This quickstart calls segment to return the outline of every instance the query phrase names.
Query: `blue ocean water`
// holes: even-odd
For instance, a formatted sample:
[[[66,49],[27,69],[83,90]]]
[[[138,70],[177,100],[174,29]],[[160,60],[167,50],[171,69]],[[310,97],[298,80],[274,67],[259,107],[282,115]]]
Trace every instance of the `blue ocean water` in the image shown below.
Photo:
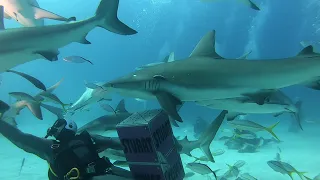
[[[254,0],[260,7],[262,11],[255,11],[242,4],[232,0],[213,2],[201,2],[197,0],[120,0],[118,15],[120,20],[136,30],[138,34],[130,36],[121,36],[107,31],[101,28],[96,28],[89,33],[87,39],[93,44],[87,45],[73,43],[60,49],[59,61],[53,62],[42,60],[36,60],[13,68],[38,78],[48,87],[63,78],[63,83],[55,92],[64,103],[74,103],[85,90],[84,81],[95,82],[93,81],[105,82],[126,74],[143,65],[160,61],[171,52],[175,52],[176,59],[182,59],[189,56],[195,46],[203,35],[212,29],[216,30],[217,52],[225,58],[236,58],[249,51],[253,50],[248,59],[269,59],[290,57],[296,55],[302,48],[299,42],[304,41],[317,45],[320,39],[320,29],[319,13],[320,3],[316,0],[284,0],[278,1]],[[293,152],[285,157],[299,170],[310,172],[310,178],[320,173],[320,169],[315,167],[319,165],[320,161],[319,155],[320,123],[310,124],[304,122],[305,131],[297,133],[291,133],[286,130],[290,126],[291,116],[285,115],[276,118],[271,115],[250,115],[251,118],[267,126],[281,119],[279,127],[275,131],[287,140],[283,143],[283,149]],[[85,1],[81,0],[64,1],[60,0],[38,0],[41,7],[66,17],[75,16],[80,20],[91,17],[99,3],[98,0]],[[273,171],[268,165],[250,164],[250,158],[260,158],[264,159],[269,150],[276,149],[277,144],[271,148],[255,153],[250,156],[236,153],[227,153],[216,160],[221,166],[226,163],[232,163],[239,159],[246,160],[250,173],[259,179],[287,179],[291,178]],[[303,113],[309,121],[319,121],[319,92],[300,86],[285,88],[284,92],[292,98],[302,100],[303,104]],[[36,94],[39,90],[20,77],[9,73],[1,73],[0,99],[10,103],[16,101],[8,96],[8,92],[21,91]],[[28,132],[42,137],[50,125],[55,121],[56,117],[44,111],[44,121],[39,121],[27,110],[23,110],[17,119],[20,128]],[[199,115],[210,122],[220,111],[202,107],[189,103],[180,110],[186,124],[184,129],[174,128],[177,133],[182,135],[191,131],[190,125]],[[73,118],[81,125],[106,113],[97,105],[93,105],[89,111],[76,114]],[[95,64],[73,64],[62,61],[63,56],[78,55],[91,60]],[[144,110],[144,104],[131,98],[125,98],[127,109],[131,112]],[[6,28],[21,27],[18,23],[12,20],[5,20]],[[114,107],[123,97],[115,96],[110,104]],[[151,101],[147,103],[148,109],[159,107],[157,102]],[[57,24],[62,22],[45,20],[45,24]],[[286,147],[286,141],[296,145]],[[275,150],[267,159],[271,160],[275,154]],[[184,156],[181,157],[187,162],[193,161]],[[4,164],[0,162],[0,169],[5,169]],[[9,175],[4,179],[11,179],[16,177]],[[270,174],[270,177],[263,176],[262,172]],[[3,153],[10,159],[10,153]],[[32,128],[35,124],[39,125],[37,129]],[[299,164],[300,161],[307,161],[307,163]],[[223,148],[224,145],[216,145]],[[216,164],[212,168],[218,168]],[[202,176],[195,176],[196,179]]]

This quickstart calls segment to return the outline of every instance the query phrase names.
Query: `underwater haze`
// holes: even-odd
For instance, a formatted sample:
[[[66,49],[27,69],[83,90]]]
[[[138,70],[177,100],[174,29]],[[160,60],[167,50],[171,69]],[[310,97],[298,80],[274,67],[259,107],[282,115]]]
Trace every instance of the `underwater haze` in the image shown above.
[[[320,0],[252,0],[261,10],[257,11],[235,0],[221,0],[205,2],[198,0],[120,0],[118,15],[120,20],[138,32],[136,35],[123,36],[110,32],[98,27],[91,31],[86,38],[91,44],[72,43],[60,49],[59,60],[53,62],[41,59],[22,64],[12,69],[33,76],[40,80],[48,87],[63,79],[62,83],[54,93],[64,102],[68,104],[76,102],[86,89],[85,82],[107,82],[132,72],[137,68],[152,63],[160,62],[171,52],[175,52],[175,59],[183,59],[188,57],[199,41],[208,31],[216,30],[216,49],[218,54],[225,58],[234,59],[250,51],[248,59],[278,59],[296,56],[303,48],[299,42],[305,41],[313,45],[320,53]],[[267,128],[280,121],[273,131],[282,142],[275,141],[270,133],[264,131],[253,134],[268,143],[256,145],[250,149],[243,150],[247,144],[245,136],[240,148],[233,140],[240,135],[233,132],[233,127],[224,122],[211,145],[212,152],[221,151],[225,153],[215,155],[215,163],[195,159],[204,155],[200,149],[192,150],[192,157],[185,154],[180,154],[186,172],[191,177],[184,177],[191,180],[204,179],[215,179],[213,174],[202,175],[187,167],[188,163],[194,162],[204,164],[211,168],[220,177],[232,171],[231,166],[240,160],[245,162],[244,166],[238,168],[239,173],[229,175],[226,179],[246,179],[243,174],[249,174],[253,177],[260,180],[288,180],[292,178],[287,174],[278,172],[271,167],[269,161],[281,160],[293,166],[297,171],[288,172],[295,179],[301,179],[300,172],[306,172],[304,175],[312,179],[320,173],[320,113],[319,109],[320,101],[320,91],[296,85],[281,90],[295,102],[302,102],[300,113],[303,130],[299,128],[293,117],[288,112],[282,115],[264,114],[248,114],[240,117],[260,124]],[[48,164],[36,156],[23,151],[0,135],[0,180],[47,180]],[[179,123],[180,127],[173,127],[174,134],[181,139],[187,135],[189,140],[196,140],[195,129],[199,128],[206,129],[199,124],[194,125],[199,116],[210,124],[221,111],[200,106],[193,103],[186,103],[179,112],[184,122]],[[40,7],[65,17],[75,16],[79,21],[93,16],[100,1],[96,0],[38,0]],[[16,118],[18,128],[24,132],[41,137],[45,136],[48,129],[58,117],[43,109],[43,120],[38,120],[26,107]],[[37,94],[39,90],[16,74],[4,72],[0,76],[0,99],[9,104],[15,103],[16,99],[8,95],[11,92],[25,92],[31,95]],[[121,99],[125,98],[126,109],[130,112],[137,112],[161,107],[157,101],[142,101],[117,95],[108,104],[114,108]],[[78,112],[71,117],[80,127],[92,120],[108,113],[96,103],[91,106],[89,110]],[[69,63],[62,59],[68,56],[79,56],[89,60],[93,63]],[[5,28],[23,28],[19,23],[11,19],[4,19]],[[45,19],[45,25],[66,23]],[[106,132],[102,135],[116,136],[115,133]]]

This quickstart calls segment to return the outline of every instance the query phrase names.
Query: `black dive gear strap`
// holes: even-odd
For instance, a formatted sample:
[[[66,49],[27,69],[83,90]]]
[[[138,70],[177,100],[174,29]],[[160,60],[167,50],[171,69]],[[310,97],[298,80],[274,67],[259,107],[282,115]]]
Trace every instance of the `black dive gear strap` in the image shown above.
[[[113,174],[111,170],[112,164],[109,160],[108,158],[104,157],[99,159],[95,162],[89,163],[86,168],[83,169],[85,170],[80,170],[77,168],[72,168],[65,176],[64,174],[63,180],[85,180],[95,176],[103,175],[108,174]]]

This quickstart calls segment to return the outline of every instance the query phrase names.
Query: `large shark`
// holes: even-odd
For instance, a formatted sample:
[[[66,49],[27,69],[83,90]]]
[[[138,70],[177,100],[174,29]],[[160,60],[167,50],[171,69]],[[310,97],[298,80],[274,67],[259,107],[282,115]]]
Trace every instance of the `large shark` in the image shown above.
[[[304,84],[308,82],[315,81],[319,82],[320,72],[320,55],[313,52],[313,46],[308,46],[295,56],[282,59],[255,60],[237,59],[226,59],[217,54],[215,50],[215,31],[211,31],[202,38],[188,58],[146,67],[135,71],[129,74],[102,85],[111,92],[115,92],[121,95],[126,96],[143,99],[157,99],[162,108],[172,117],[179,121],[183,121],[175,108],[185,102],[195,102],[200,104],[204,101],[207,103],[212,100],[242,97],[248,97],[251,101],[260,105],[264,104],[266,99],[278,89],[298,84]]]
[[[66,18],[46,10],[41,8],[40,7],[37,1],[38,0],[1,0],[0,2],[0,6],[4,6],[4,17],[7,19],[13,19],[15,20],[22,25],[27,27],[38,26],[43,26],[44,24],[44,20],[45,18],[50,19],[61,21],[72,21],[77,19],[74,17]]]
[[[85,37],[94,27],[101,27],[114,33],[124,35],[130,35],[138,33],[120,21],[117,16],[117,12],[119,3],[119,0],[101,0],[96,12],[95,16],[85,20],[64,24],[43,26],[39,27],[29,27],[9,29],[0,32],[0,44],[6,44],[6,46],[0,46],[0,73],[19,65],[36,59],[43,58],[52,61],[58,60],[57,56],[59,53],[58,48],[64,47],[72,42],[78,42],[84,44],[91,44]]]
[[[72,104],[68,110],[69,113],[73,114],[77,111],[82,110],[93,104],[103,100],[111,100],[111,93],[106,90],[102,88],[98,88],[94,89],[86,87],[86,89],[85,91],[76,102]],[[163,63],[170,62],[174,61],[174,54],[173,52],[164,58],[162,62],[152,63],[144,65],[144,66],[138,67],[135,69],[139,69],[143,68],[157,64]],[[98,83],[95,85],[101,86],[106,83]],[[175,122],[170,119],[173,124],[173,125],[178,126]],[[136,100],[140,101],[140,99],[138,99]]]
[[[124,100],[121,100],[117,106],[115,110],[118,113],[110,115],[105,115],[93,120],[79,128],[78,131],[79,133],[85,131],[87,131],[91,133],[102,133],[108,131],[115,131],[116,129],[116,125],[118,124],[133,114],[131,113],[129,113],[126,109]]]

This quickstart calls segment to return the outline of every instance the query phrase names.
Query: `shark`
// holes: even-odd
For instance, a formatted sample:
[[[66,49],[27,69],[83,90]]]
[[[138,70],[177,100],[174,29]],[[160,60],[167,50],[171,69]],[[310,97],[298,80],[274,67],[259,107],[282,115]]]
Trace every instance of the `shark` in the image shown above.
[[[192,157],[191,152],[191,151],[195,149],[200,148],[208,159],[209,161],[214,162],[214,159],[210,149],[210,144],[211,144],[223,121],[228,112],[227,110],[224,110],[220,112],[220,113],[216,118],[200,136],[198,140],[192,141],[188,140],[187,136],[181,140],[176,140],[176,144],[177,148],[180,153],[181,154],[185,154]]]
[[[84,125],[78,129],[79,134],[80,133],[84,131],[87,131],[91,133],[103,133],[107,131],[116,131],[116,126],[121,122],[126,119],[134,113],[132,113],[128,112],[125,107],[125,103],[123,99],[118,103],[118,104],[115,110],[118,113],[110,115],[105,115],[95,119]]]
[[[15,20],[23,26],[27,27],[42,26],[44,25],[44,19],[49,19],[68,22],[70,21],[74,21],[77,19],[74,17],[66,18],[64,17],[44,9],[40,8],[39,4],[38,4],[37,0],[2,0],[4,1],[0,1],[0,6],[4,6],[4,18],[9,19],[13,19]]]
[[[304,47],[296,56],[279,59],[259,59],[255,60],[241,59],[228,59],[224,58],[217,53],[215,49],[215,29],[204,35],[192,52],[187,58],[170,62],[157,64],[140,69],[123,76],[110,81],[103,85],[108,91],[119,94],[123,96],[148,100],[152,99],[156,99],[164,110],[175,120],[182,122],[182,119],[177,111],[177,107],[182,105],[185,102],[194,102],[201,105],[203,102],[208,103],[212,100],[244,97],[248,98],[259,105],[263,105],[268,97],[278,89],[300,84],[311,84],[310,88],[316,89],[313,82],[319,85],[320,69],[320,54],[315,53],[311,45]]]
[[[78,42],[84,44],[91,44],[86,38],[86,36],[89,32],[96,27],[101,27],[111,32],[122,35],[132,35],[138,33],[136,31],[125,24],[118,19],[117,15],[119,3],[119,0],[101,0],[94,16],[85,20],[72,22],[64,24],[52,25],[48,25],[37,27],[10,28],[0,32],[0,44],[6,44],[6,46],[0,46],[0,73],[24,63],[34,60],[42,58],[52,61],[58,60],[59,48],[63,47],[73,42]]]
[[[264,104],[260,105],[253,101],[247,97],[241,97],[225,99],[221,99],[204,101],[199,102],[200,105],[214,109],[224,110],[228,110],[229,112],[227,116],[227,120],[231,121],[240,115],[253,114],[272,114],[277,117],[285,113],[289,113],[294,116],[294,118],[301,129],[302,129],[301,122],[301,114],[300,116],[302,101],[298,100],[295,104],[286,94],[279,90],[275,90],[274,92],[269,94],[266,98]]]
[[[78,111],[82,110],[87,107],[95,103],[105,100],[109,101],[111,100],[109,92],[102,88],[100,88],[92,89],[87,87],[86,88],[85,92],[81,95],[79,99],[68,108],[68,113],[73,114],[77,112]]]

